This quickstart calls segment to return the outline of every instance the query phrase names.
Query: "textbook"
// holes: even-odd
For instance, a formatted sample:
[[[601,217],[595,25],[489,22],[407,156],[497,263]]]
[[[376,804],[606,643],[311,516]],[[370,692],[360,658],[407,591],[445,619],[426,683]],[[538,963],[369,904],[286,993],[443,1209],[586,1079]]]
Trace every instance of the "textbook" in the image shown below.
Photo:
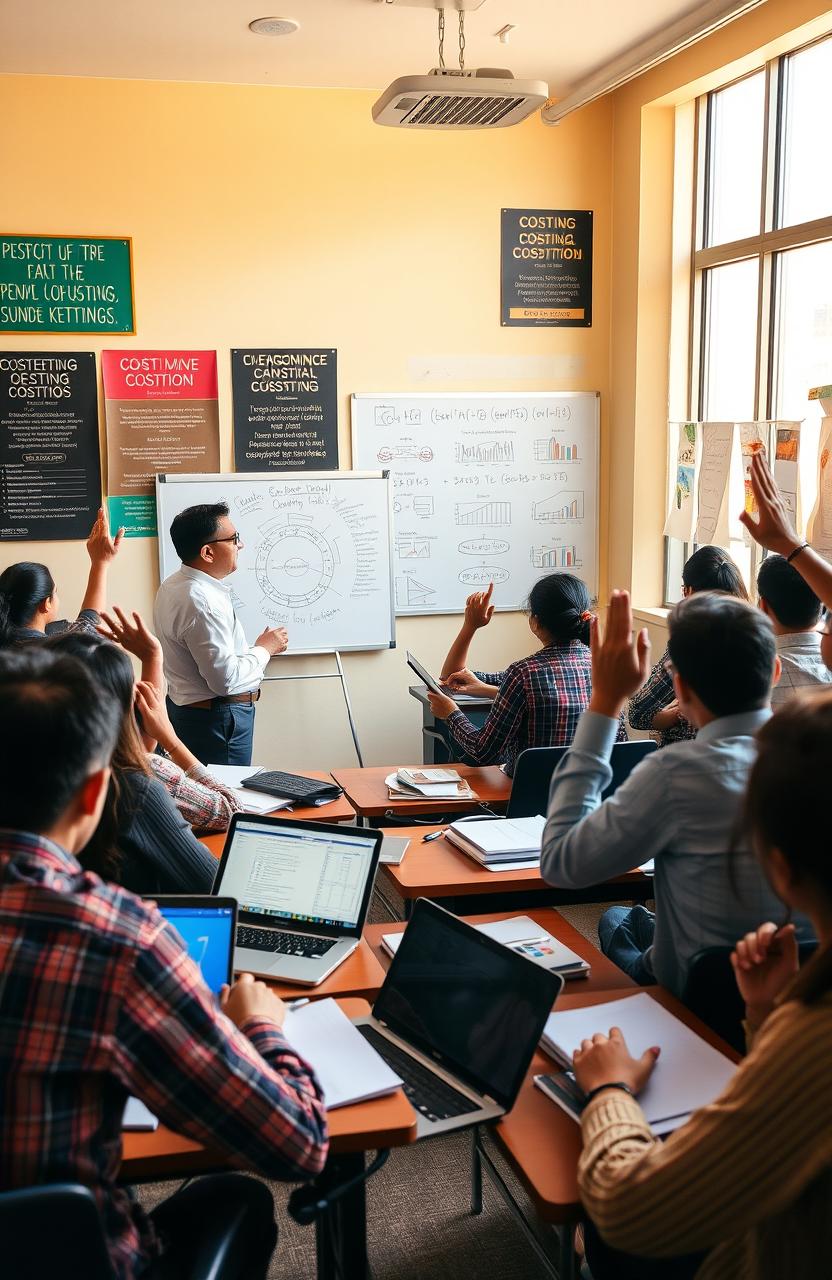
[[[528,860],[532,866],[539,858],[546,819],[541,814],[530,817],[509,819],[479,817],[464,819],[451,823],[445,833],[445,838],[484,866]]]
[[[472,926],[480,932],[552,972],[558,973],[566,980],[589,977],[592,969],[588,962],[549,934],[544,928],[528,916],[517,916],[506,920],[482,923]],[[405,932],[400,932],[382,935],[382,946],[391,956],[395,955]]]
[[[391,1094],[402,1085],[402,1081],[361,1034],[331,997],[287,1010],[283,1030],[290,1045],[314,1070],[323,1091],[327,1110]]]
[[[728,1084],[736,1069],[735,1064],[704,1040],[646,993],[642,992],[622,999],[549,1014],[540,1045],[567,1073],[571,1072],[573,1051],[582,1041],[600,1031],[607,1035],[613,1025],[621,1029],[631,1056],[638,1058],[651,1046],[660,1046],[661,1053],[650,1079],[638,1099],[650,1125],[659,1136],[669,1133],[686,1122],[695,1110],[712,1102]],[[580,1093],[574,1082],[557,1075],[536,1077],[534,1083],[576,1120],[580,1114]]]

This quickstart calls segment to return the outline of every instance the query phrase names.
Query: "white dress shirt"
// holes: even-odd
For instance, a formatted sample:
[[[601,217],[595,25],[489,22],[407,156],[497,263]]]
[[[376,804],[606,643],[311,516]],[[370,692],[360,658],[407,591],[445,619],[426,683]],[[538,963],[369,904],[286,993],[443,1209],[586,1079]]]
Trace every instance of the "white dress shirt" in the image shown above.
[[[154,616],[155,630],[162,646],[169,696],[176,705],[185,705],[215,697],[248,692],[257,689],[270,656],[266,649],[256,645],[250,647],[233,608],[230,588],[221,581],[193,568],[183,566],[162,583],[156,597]]]

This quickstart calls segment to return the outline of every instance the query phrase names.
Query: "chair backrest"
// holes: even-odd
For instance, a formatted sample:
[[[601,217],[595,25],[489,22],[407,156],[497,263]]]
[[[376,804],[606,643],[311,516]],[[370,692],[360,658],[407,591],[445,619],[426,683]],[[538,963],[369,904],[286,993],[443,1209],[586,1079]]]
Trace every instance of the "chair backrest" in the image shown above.
[[[73,1183],[59,1183],[0,1193],[0,1270],[10,1280],[62,1280],[77,1276],[89,1280],[113,1280],[113,1271],[95,1198],[89,1188]]]
[[[507,809],[507,817],[524,817],[546,813],[551,779],[555,769],[569,748],[565,746],[530,748],[523,751],[517,759],[511,792]],[[651,738],[623,743],[617,743],[613,746],[610,763],[613,773],[612,780],[603,794],[604,799],[611,795],[641,761],[658,746]]]
[[[744,1003],[738,991],[730,959],[732,947],[716,946],[699,951],[690,961],[682,998],[685,1005],[723,1039],[740,1053],[745,1051],[745,1037],[742,1024],[745,1012]],[[799,942],[799,961],[802,966],[817,950],[816,941]]]

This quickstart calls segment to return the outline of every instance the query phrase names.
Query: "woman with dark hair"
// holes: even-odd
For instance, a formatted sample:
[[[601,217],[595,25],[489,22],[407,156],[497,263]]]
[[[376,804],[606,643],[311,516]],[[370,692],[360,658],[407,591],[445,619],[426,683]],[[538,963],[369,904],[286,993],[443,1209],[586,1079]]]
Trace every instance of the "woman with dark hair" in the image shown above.
[[[668,654],[666,650],[653,668],[645,684],[629,702],[628,719],[632,729],[655,732],[659,747],[696,737],[696,728],[680,715],[674,693],[672,676],[667,668]],[[739,569],[730,556],[717,546],[706,545],[699,548],[685,563],[682,573],[683,594],[685,598],[699,591],[719,591],[747,601],[749,597]]]
[[[94,632],[100,621],[100,614],[106,602],[107,575],[110,562],[118,552],[125,530],[120,527],[114,538],[110,537],[106,514],[101,508],[86,544],[91,563],[86,590],[77,619],[72,622],[59,619],[60,602],[53,577],[46,566],[37,562],[18,562],[7,567],[0,575],[0,646],[30,640],[42,640],[46,636],[70,630]]]
[[[832,771],[832,690],[799,690],[758,732],[759,754],[749,777],[745,805],[746,830],[770,884],[790,912],[804,912],[814,923],[819,941],[818,953],[799,971],[794,925],[767,922],[738,942],[731,961],[744,1003],[751,1050],[723,1094],[662,1143],[652,1132],[634,1096],[644,1087],[656,1063],[656,1048],[633,1060],[617,1029],[584,1041],[573,1060],[578,1085],[591,1097],[582,1114],[583,1150],[579,1167],[580,1196],[592,1221],[587,1233],[587,1257],[594,1280],[675,1280],[696,1276],[697,1280],[776,1280],[832,1274],[832,1111],[826,1103],[832,1089],[832,860],[829,856],[827,787]]]
[[[71,631],[48,641],[51,649],[78,657],[93,674],[96,682],[116,696],[123,710],[121,729],[112,761],[112,774],[106,803],[98,828],[79,858],[85,868],[138,894],[209,893],[216,871],[216,860],[197,839],[162,784],[152,776],[134,713],[135,682],[132,664],[126,653],[101,637]]]
[[[449,688],[465,693],[488,690],[495,700],[484,725],[478,730],[459,709],[452,697],[431,693],[427,694],[434,716],[446,722],[448,733],[459,753],[478,764],[503,763],[511,775],[518,755],[528,747],[568,745],[591,694],[591,663],[588,645],[591,600],[585,583],[569,573],[551,573],[534,584],[528,600],[529,627],[542,646],[536,653],[513,664],[503,672],[488,674],[469,671],[464,665],[473,631],[489,622],[494,611],[491,603],[492,583],[487,591],[468,598],[463,626],[443,666],[443,679]],[[626,738],[622,725],[619,738]]]

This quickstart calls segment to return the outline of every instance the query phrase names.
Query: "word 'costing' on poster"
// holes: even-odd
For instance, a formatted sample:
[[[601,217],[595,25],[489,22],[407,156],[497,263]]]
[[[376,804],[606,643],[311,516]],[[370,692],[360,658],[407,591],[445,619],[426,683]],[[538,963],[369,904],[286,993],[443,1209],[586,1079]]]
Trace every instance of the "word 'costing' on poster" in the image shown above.
[[[125,237],[62,237],[47,235],[20,235],[0,234],[0,333],[135,333],[132,275],[132,241]]]
[[[665,536],[678,538],[686,541],[692,539],[696,501],[696,480],[699,456],[700,424],[693,422],[678,423],[678,440],[675,476],[670,507],[664,531]]]
[[[108,459],[108,483],[111,527],[125,526],[127,537],[155,536],[157,532],[155,494],[156,474],[201,472],[216,473],[219,469],[219,432],[216,351],[102,351]]]
[[[95,358],[92,352],[37,352],[21,351],[0,353],[0,540],[69,540],[87,538],[101,502],[101,489]]]
[[[337,352],[333,349],[257,349],[232,349],[232,372],[235,466],[237,471],[300,470],[330,470],[338,468],[337,411]]]
[[[503,209],[501,217],[501,321],[503,326],[521,326],[590,327],[592,323],[592,273],[593,211],[568,210]]]

